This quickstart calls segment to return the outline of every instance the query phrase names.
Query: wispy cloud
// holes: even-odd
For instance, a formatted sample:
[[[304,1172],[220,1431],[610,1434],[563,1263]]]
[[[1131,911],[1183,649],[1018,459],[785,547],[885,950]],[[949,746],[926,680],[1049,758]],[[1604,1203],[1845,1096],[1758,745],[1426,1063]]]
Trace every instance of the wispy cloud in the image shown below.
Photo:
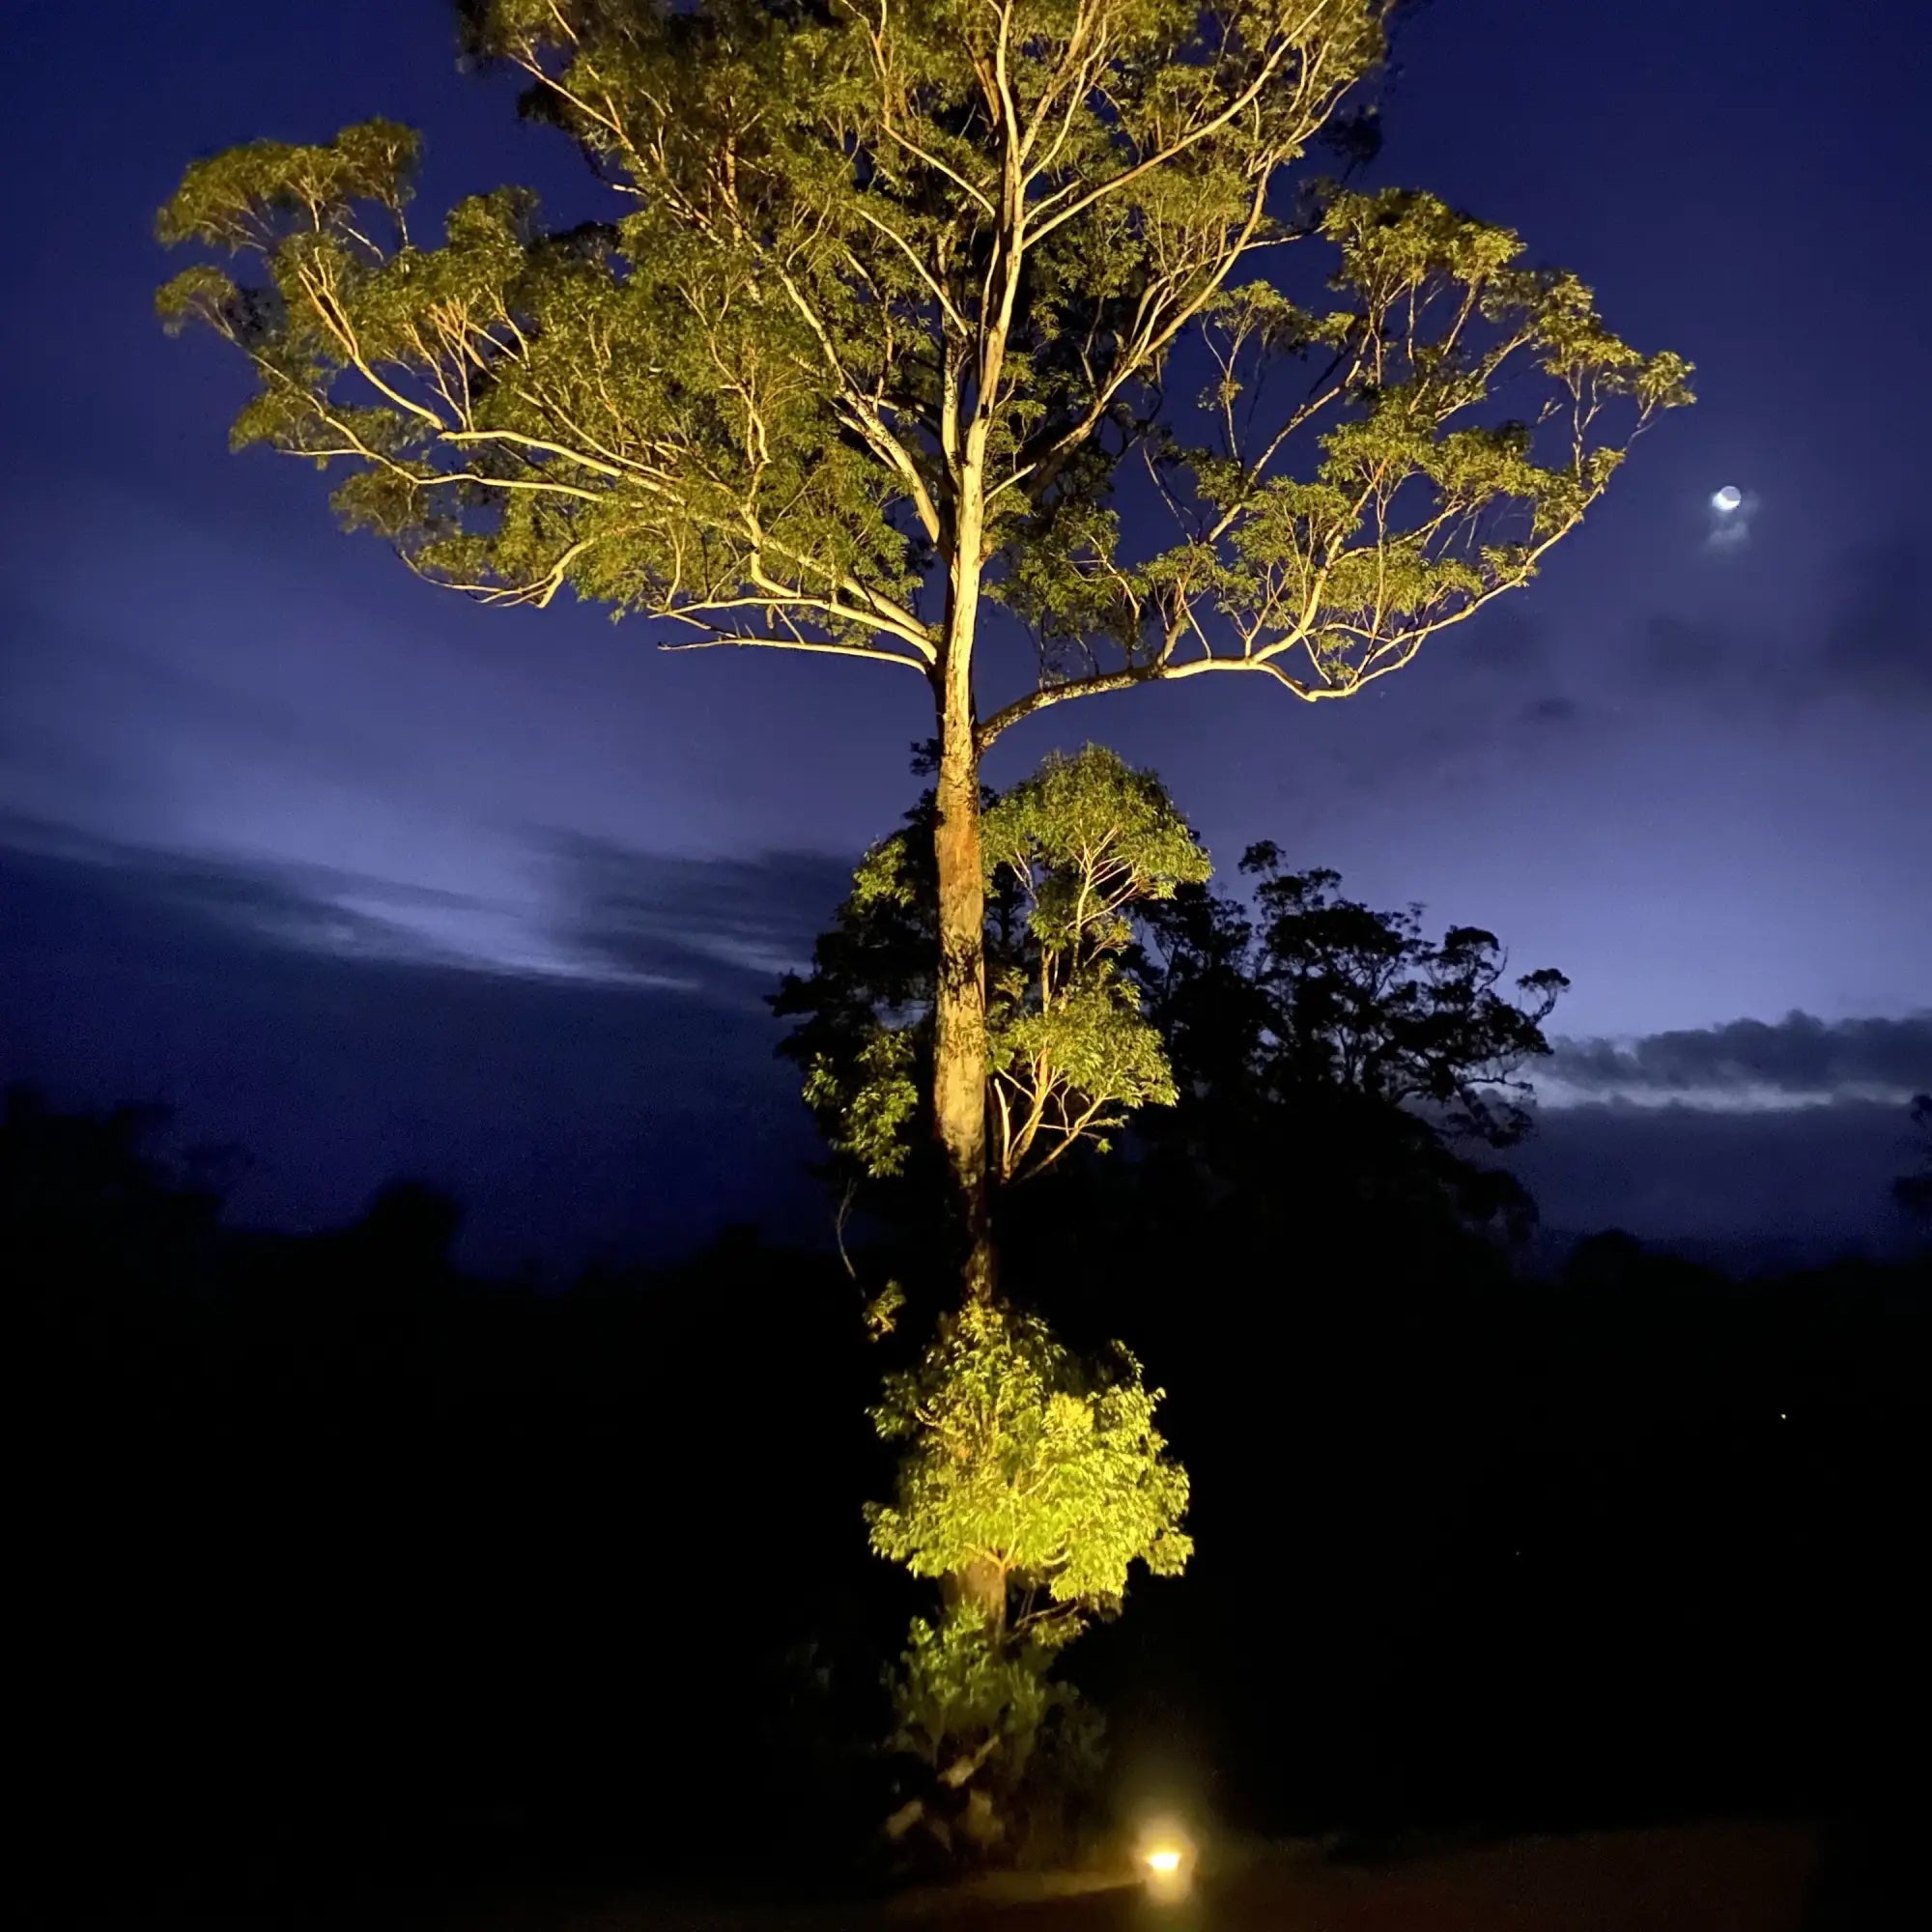
[[[570,832],[534,835],[528,844],[529,890],[497,899],[345,867],[135,844],[34,816],[0,812],[0,851],[46,859],[97,875],[115,895],[231,934],[307,953],[682,991],[736,1004],[760,1001],[786,969],[809,961],[812,941],[850,884],[850,862],[816,852],[776,852],[715,859],[658,853]]]
[[[640,850],[579,834],[556,833],[548,841],[549,874],[557,898],[552,943],[582,972],[620,980],[638,978],[762,997],[784,970],[809,961],[812,942],[850,887],[853,861],[812,851],[757,853],[744,857],[697,858]]]
[[[0,850],[49,861],[99,876],[118,899],[149,905],[233,934],[298,951],[338,956],[469,967],[502,964],[497,952],[478,942],[485,929],[513,922],[515,910],[457,893],[339,867],[136,844],[27,815],[0,813]]]

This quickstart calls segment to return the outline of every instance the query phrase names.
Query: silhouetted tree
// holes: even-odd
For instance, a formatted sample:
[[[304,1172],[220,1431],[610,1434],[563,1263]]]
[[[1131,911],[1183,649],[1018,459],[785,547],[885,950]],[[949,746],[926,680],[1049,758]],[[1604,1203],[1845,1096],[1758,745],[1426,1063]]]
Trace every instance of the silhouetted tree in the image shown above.
[[[450,1268],[452,1249],[463,1219],[462,1205],[439,1187],[419,1180],[391,1181],[380,1189],[353,1235],[362,1249],[386,1269],[429,1278]]]
[[[1495,936],[1476,927],[1451,927],[1437,940],[1424,934],[1419,907],[1383,913],[1343,896],[1334,871],[1286,871],[1278,847],[1261,842],[1245,853],[1240,870],[1254,882],[1252,907],[1192,890],[1146,910],[1139,969],[1152,1014],[1168,1042],[1183,1102],[1172,1121],[1148,1122],[1149,1132],[1193,1160],[1219,1198],[1238,1197],[1248,1211],[1302,1216],[1318,1204],[1329,1228],[1353,1206],[1427,1215],[1445,1208],[1464,1221],[1520,1235],[1534,1217],[1533,1204],[1508,1174],[1466,1157],[1464,1148],[1506,1148],[1529,1129],[1522,1066],[1550,1050],[1542,1029],[1568,980],[1548,968],[1509,980],[1506,956]]]
[[[1443,1136],[1506,1148],[1528,1130],[1520,1068],[1550,1050],[1541,1028],[1570,981],[1551,968],[1507,980],[1507,958],[1494,935],[1476,927],[1452,927],[1437,941],[1424,936],[1420,907],[1383,913],[1339,895],[1340,875],[1330,870],[1287,871],[1278,846],[1264,841],[1248,847],[1239,869],[1255,882],[1253,914],[1197,889],[1141,912],[1150,940],[1142,970],[1155,1017],[1169,1038],[1179,1075],[1197,1096],[1250,1097],[1264,1103],[1340,1090],[1387,1106],[1419,1109]]]
[[[260,382],[233,435],[350,474],[334,499],[346,519],[386,535],[416,573],[495,605],[547,606],[561,592],[675,622],[686,647],[770,647],[894,666],[927,682],[937,727],[933,1112],[964,1230],[966,1293],[991,1293],[980,758],[1007,728],[1048,705],[1169,678],[1249,673],[1307,702],[1344,697],[1412,661],[1424,641],[1523,582],[1602,494],[1636,431],[1689,395],[1681,357],[1640,355],[1607,331],[1576,276],[1523,267],[1520,241],[1416,191],[1351,192],[1302,175],[1324,137],[1359,131],[1350,112],[1381,57],[1392,0],[1241,0],[1182,8],[1158,0],[1007,0],[980,10],[770,5],[764,0],[465,0],[466,45],[527,76],[526,110],[575,138],[611,199],[608,220],[549,229],[530,191],[506,187],[458,204],[438,241],[408,226],[418,136],[377,120],[315,147],[262,140],[192,164],[160,218],[161,236],[251,258],[249,279],[196,265],[160,294],[168,322],[203,321],[244,352]],[[974,673],[988,602],[1024,618],[1039,645],[1032,687],[981,717]],[[1178,526],[1171,544],[1123,543],[1111,494],[1123,461],[1145,454]],[[1305,309],[1255,272],[1291,243],[1321,252],[1327,292]],[[1214,371],[1192,412],[1166,382],[1190,341]]]
[[[123,1105],[103,1113],[57,1111],[33,1088],[10,1088],[0,1114],[0,1216],[9,1274],[15,1286],[50,1321],[71,1322],[87,1303],[118,1299],[133,1312],[156,1283],[178,1283],[212,1266],[214,1231],[235,1159],[221,1151],[196,1151],[179,1156],[166,1147],[171,1116],[162,1106]]]
[[[14,1417],[35,1457],[12,1520],[17,1654],[34,1662],[10,1716],[34,1779],[9,1818],[55,1868],[49,1923],[92,1913],[100,1890],[128,1922],[272,1921],[325,1890],[467,1873],[466,1884],[644,1844],[653,1866],[727,1882],[834,1870],[862,1844],[883,1806],[874,1743],[888,1718],[876,1664],[906,1618],[850,1529],[853,1500],[879,1481],[861,1414],[874,1377],[825,1259],[724,1242],[677,1270],[607,1270],[582,1293],[473,1281],[450,1258],[456,1204],[416,1182],[391,1185],[351,1225],[298,1237],[232,1227],[149,1109],[70,1114],[16,1093],[0,1118],[0,1265],[21,1387]],[[811,1642],[833,1681],[787,1719],[773,1692],[784,1656]],[[85,1849],[107,1835],[118,1853],[96,1864]],[[745,1537],[747,1498],[764,1526]]]
[[[863,1419],[878,1380],[831,1258],[728,1239],[674,1268],[602,1267],[562,1291],[403,1268],[441,1238],[386,1243],[396,1294],[364,1293],[368,1221],[299,1237],[223,1225],[203,1183],[132,1116],[74,1115],[21,1097],[0,1121],[0,1256],[23,1454],[10,1527],[18,1685],[10,1738],[32,1772],[11,1806],[31,1923],[348,1922],[446,1882],[460,1918],[479,1887],[697,1882],[709,1892],[839,1881],[891,1805],[909,1797],[963,1831],[982,1780],[996,1816],[1030,1822],[1045,1771],[1081,1753],[1101,1706],[1122,1766],[1185,1754],[1238,1822],[1268,1831],[1487,1820],[1543,1830],[1643,1813],[1889,1817],[1900,1788],[1871,1726],[1895,1712],[1921,1644],[1913,1538],[1927,1445],[1927,1263],[1854,1264],[1743,1285],[1620,1236],[1584,1243],[1555,1284],[1428,1265],[1408,1301],[1387,1295],[1368,1223],[1324,1245],[1325,1195],[1251,1231],[1240,1192],[1207,1212],[1138,1147],[1011,1192],[1005,1240],[1069,1347],[1028,1329],[994,1349],[1009,1449],[951,1465],[916,1413],[903,1492]],[[1212,1557],[1111,1622],[1112,1577],[1071,1575],[1017,1523],[978,1539],[1007,1562],[1009,1630],[1055,1600],[1099,1624],[1067,1654],[1087,1702],[1039,1670],[905,1680],[891,1710],[877,1660],[946,1615],[851,1534],[851,1497],[880,1497],[927,1568],[951,1560],[940,1538],[1001,1507],[1001,1476],[1068,1478],[1035,1528],[1065,1520],[1128,1577],[1160,1523],[1126,1492],[1137,1469],[1172,1511],[1177,1473],[1156,1434],[1185,1447],[1188,1531]],[[990,1755],[955,1793],[940,1775],[985,1743],[950,1699],[979,1687],[983,1723],[1015,1737],[1039,1709],[1030,1757]],[[928,1409],[922,1333],[888,1342],[906,1400],[951,1429],[949,1368]],[[1077,1290],[1093,1334],[1132,1333],[1149,1377],[1087,1349],[1067,1301]],[[1064,1236],[1048,1268],[1009,1213],[1035,1201]],[[398,1307],[416,1327],[403,1366],[385,1339]],[[917,1749],[889,1763],[876,1742],[896,1721]]]

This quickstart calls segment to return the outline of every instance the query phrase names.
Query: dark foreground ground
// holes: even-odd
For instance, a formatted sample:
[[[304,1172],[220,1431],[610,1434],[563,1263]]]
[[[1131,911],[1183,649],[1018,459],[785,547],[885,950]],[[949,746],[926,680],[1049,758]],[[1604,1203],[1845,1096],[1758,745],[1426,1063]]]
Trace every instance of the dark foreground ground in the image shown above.
[[[1520,1840],[1369,1863],[1278,1852],[1203,1876],[1186,1901],[1155,1904],[1139,1886],[1081,1881],[1017,1883],[984,1893],[934,1893],[870,1906],[821,1907],[803,1912],[668,1905],[634,1897],[469,1900],[359,1909],[302,1921],[303,1932],[1800,1932],[1907,1921],[1869,1916],[1838,1888],[1821,1885],[1821,1834],[1802,1825],[1729,1823]]]

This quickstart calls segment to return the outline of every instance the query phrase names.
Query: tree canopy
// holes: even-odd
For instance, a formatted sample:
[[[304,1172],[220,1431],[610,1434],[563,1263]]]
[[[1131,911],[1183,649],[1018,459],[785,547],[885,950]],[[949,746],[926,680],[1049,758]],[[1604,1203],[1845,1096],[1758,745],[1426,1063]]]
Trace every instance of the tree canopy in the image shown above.
[[[255,264],[242,278],[202,263],[162,291],[163,317],[206,322],[247,353],[260,383],[234,434],[346,471],[336,502],[425,575],[494,602],[549,604],[560,591],[676,620],[692,640],[856,653],[931,672],[945,640],[921,593],[956,541],[964,444],[978,438],[983,502],[974,562],[1040,638],[1038,685],[981,724],[981,744],[1040,703],[1150,676],[1254,669],[1305,699],[1344,695],[1409,660],[1425,636],[1523,580],[1605,485],[1633,430],[1687,395],[1681,358],[1639,355],[1607,331],[1577,277],[1524,266],[1520,241],[1412,191],[1286,193],[1289,169],[1342,113],[1381,54],[1384,0],[1241,1],[1207,9],[1161,0],[1011,0],[990,7],[481,0],[463,9],[469,46],[527,76],[526,111],[575,138],[611,196],[611,219],[554,230],[529,191],[508,187],[458,203],[436,235],[410,223],[418,135],[375,120],[315,146],[260,140],[189,166],[160,232]],[[1178,518],[1173,541],[1136,554],[1107,500],[1118,459],[1142,446]],[[1194,327],[1214,361],[1198,411],[1162,413],[1170,350]],[[1303,306],[1266,278],[1292,244],[1325,256],[1327,295]]]
[[[525,77],[525,111],[575,140],[607,198],[602,218],[556,227],[523,187],[461,201],[435,233],[410,221],[418,136],[375,120],[313,145],[260,140],[191,164],[160,216],[161,238],[237,258],[239,272],[201,260],[160,291],[167,323],[204,322],[246,355],[258,383],[232,434],[336,470],[342,517],[384,534],[417,574],[497,606],[577,598],[659,619],[672,647],[777,648],[896,665],[927,680],[938,726],[933,1119],[952,1175],[968,1295],[993,1293],[979,759],[999,734],[1043,706],[1164,679],[1248,672],[1307,702],[1347,696],[1412,661],[1424,642],[1526,581],[1605,490],[1635,434],[1690,395],[1684,359],[1620,341],[1576,274],[1531,264],[1520,239],[1420,191],[1325,179],[1313,158],[1353,145],[1395,0],[1009,0],[894,9],[884,0],[464,0],[468,49]],[[976,657],[987,599],[1026,625],[1034,663],[981,705]],[[1132,473],[1157,515],[1126,517],[1118,485]]]
[[[1278,846],[1265,841],[1249,846],[1239,867],[1252,884],[1253,911],[1196,890],[1144,910],[1143,980],[1184,1079],[1203,1094],[1218,1087],[1276,1099],[1327,1088],[1391,1106],[1420,1109],[1449,1137],[1506,1147],[1529,1129],[1520,1067],[1550,1051],[1542,1028],[1570,981],[1553,968],[1509,978],[1507,956],[1495,935],[1474,926],[1452,926],[1436,941],[1424,935],[1421,906],[1384,913],[1340,895],[1341,875],[1329,869],[1288,870]]]
[[[972,1307],[943,1319],[937,1339],[915,1369],[890,1376],[873,1420],[884,1440],[907,1443],[893,1500],[868,1511],[874,1550],[925,1578],[975,1578],[975,1605],[1002,1633],[1059,1648],[1093,1616],[1118,1608],[1135,1561],[1158,1577],[1179,1574],[1193,1547],[1179,1526],[1189,1497],[1186,1473],[1170,1457],[1152,1419],[1161,1392],[1144,1389],[1139,1364],[1118,1344],[1110,1362],[1095,1368],[1071,1355],[1035,1316],[1005,1307]]]

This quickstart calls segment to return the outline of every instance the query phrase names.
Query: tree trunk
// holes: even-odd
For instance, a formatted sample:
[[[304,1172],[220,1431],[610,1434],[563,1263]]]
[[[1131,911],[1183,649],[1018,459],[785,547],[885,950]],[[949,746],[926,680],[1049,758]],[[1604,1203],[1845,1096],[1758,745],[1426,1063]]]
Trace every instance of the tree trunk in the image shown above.
[[[988,1081],[984,969],[984,886],[980,836],[979,755],[972,672],[979,601],[983,511],[976,465],[971,465],[960,497],[943,653],[935,680],[940,730],[935,857],[937,873],[939,955],[934,1012],[934,1130],[946,1153],[951,1178],[964,1302],[989,1300],[995,1292],[995,1261],[989,1215],[986,1109]]]
[[[969,1562],[965,1569],[945,1579],[945,1590],[950,1603],[968,1605],[980,1616],[994,1646],[1004,1645],[1007,1634],[1008,1583],[1006,1573],[991,1558],[981,1557]]]

